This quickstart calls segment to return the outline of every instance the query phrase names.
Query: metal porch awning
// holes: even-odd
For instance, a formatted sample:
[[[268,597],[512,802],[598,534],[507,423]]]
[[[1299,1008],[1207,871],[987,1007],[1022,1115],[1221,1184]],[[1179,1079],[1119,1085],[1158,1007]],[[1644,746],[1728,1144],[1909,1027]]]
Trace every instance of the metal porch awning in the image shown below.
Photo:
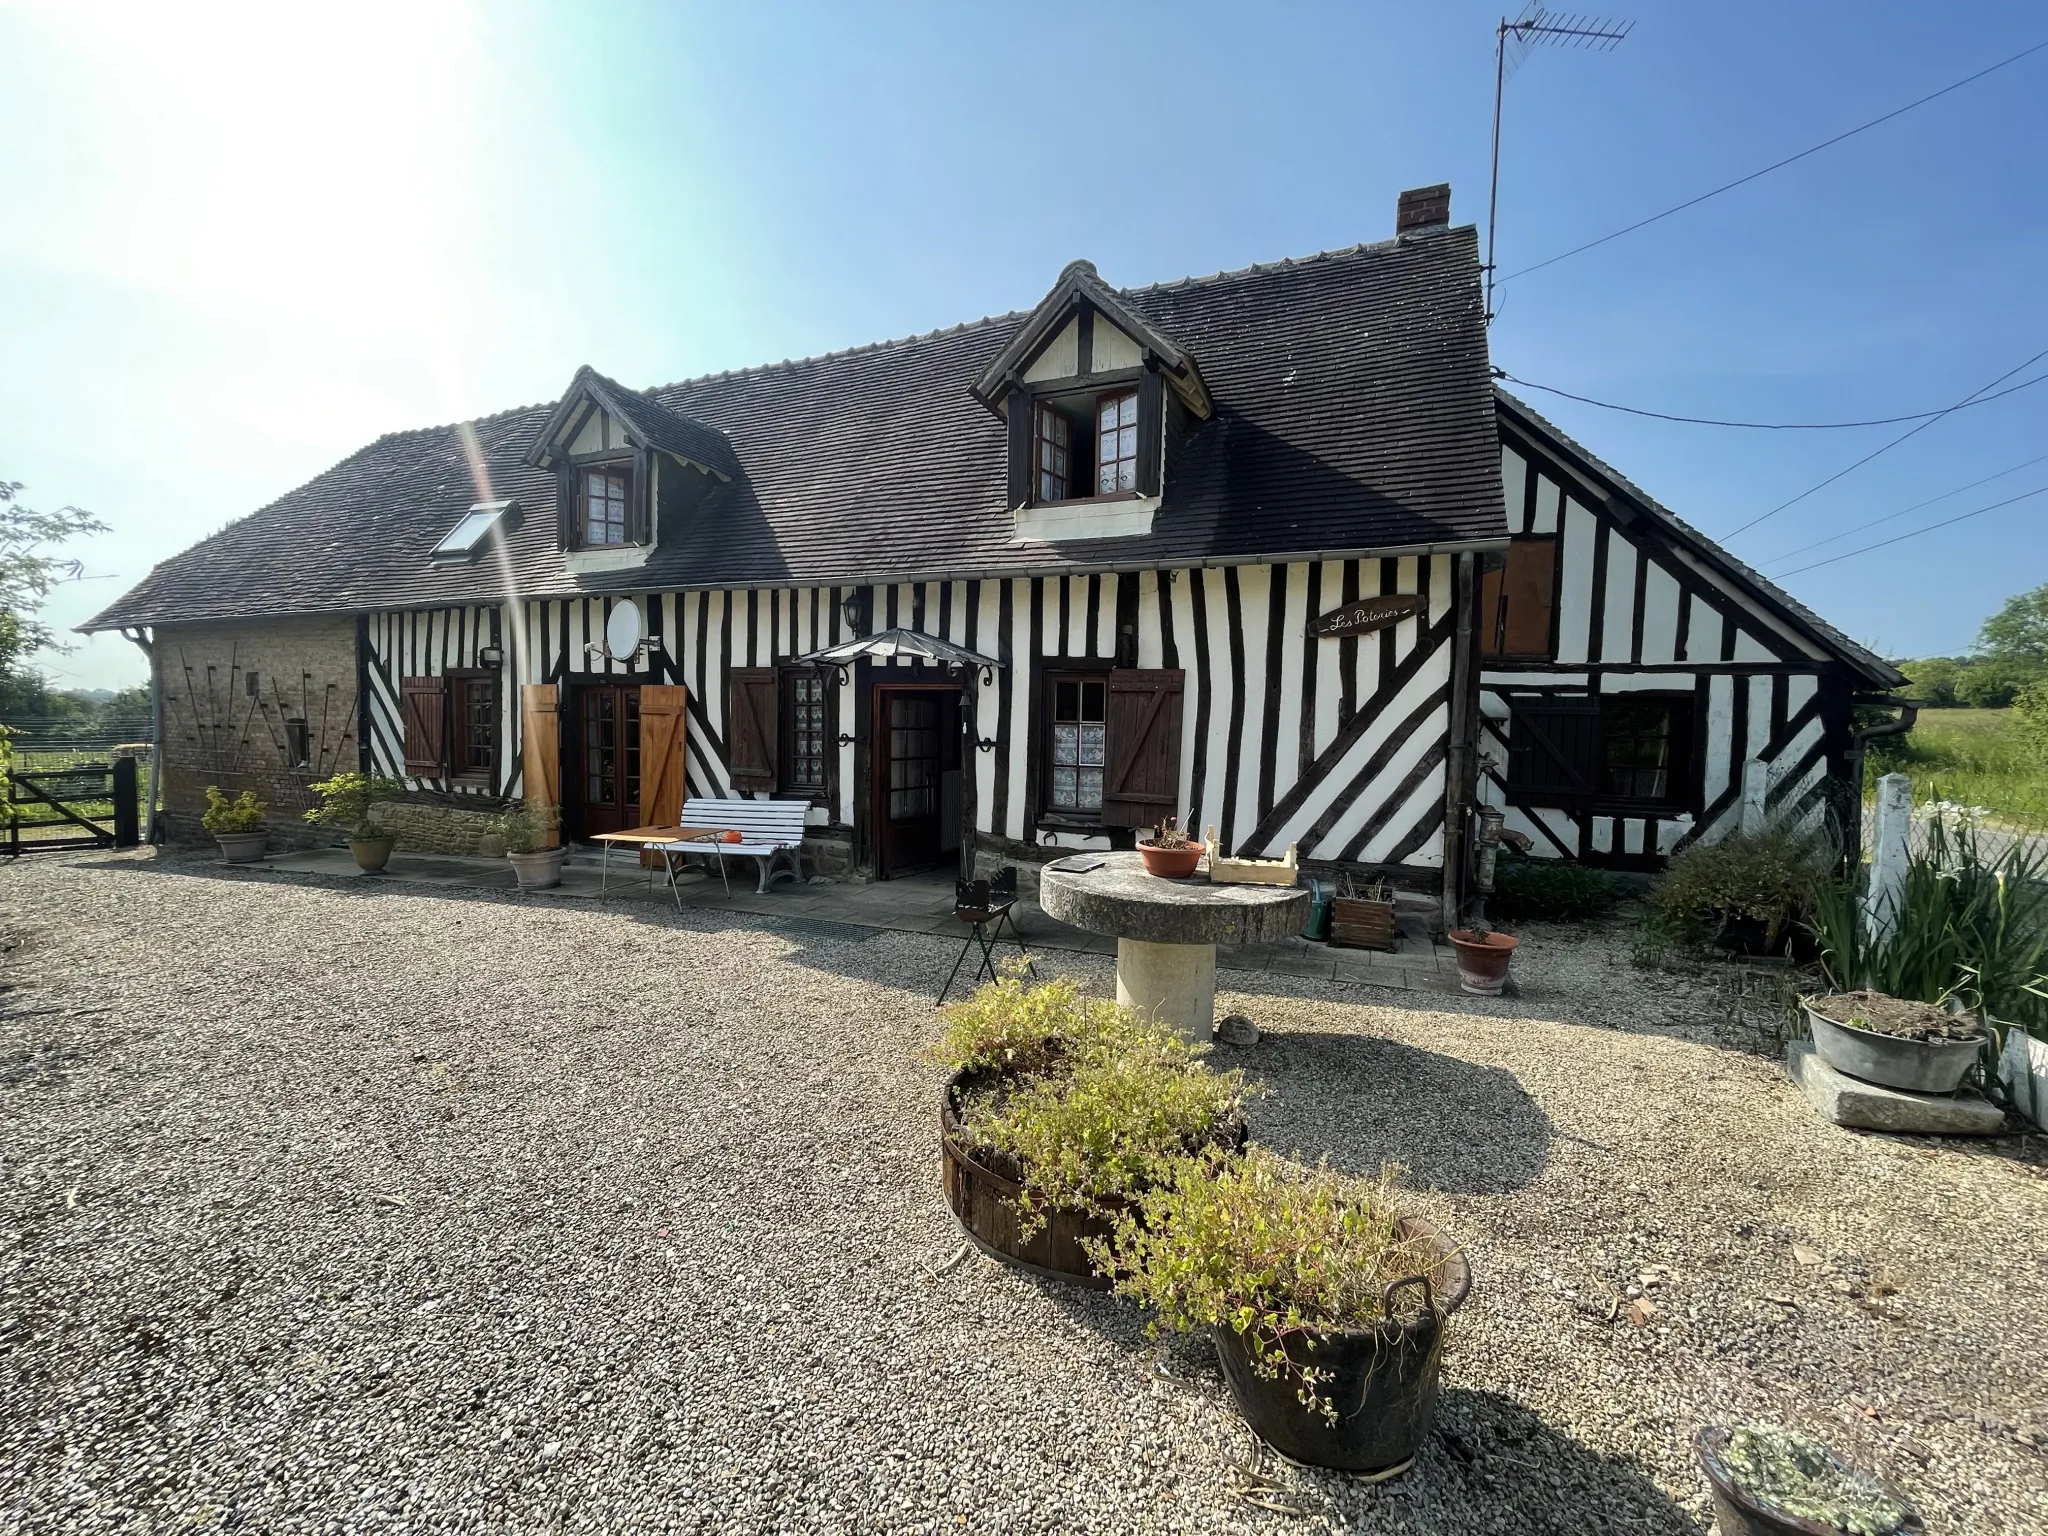
[[[890,662],[905,661],[929,663],[955,673],[974,671],[983,673],[983,681],[992,682],[1001,661],[929,635],[902,628],[893,628],[857,638],[796,658],[798,664],[831,665],[845,670],[861,659]]]

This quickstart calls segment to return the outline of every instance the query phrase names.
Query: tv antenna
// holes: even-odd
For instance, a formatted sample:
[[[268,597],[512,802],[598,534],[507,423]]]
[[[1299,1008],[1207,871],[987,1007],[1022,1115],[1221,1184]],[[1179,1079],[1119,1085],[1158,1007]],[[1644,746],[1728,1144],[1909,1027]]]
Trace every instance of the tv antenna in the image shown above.
[[[1498,22],[1496,44],[1496,85],[1494,105],[1486,271],[1486,318],[1489,323],[1494,316],[1493,299],[1502,106],[1505,80],[1513,75],[1533,48],[1546,45],[1600,52],[1610,51],[1631,33],[1633,20],[1618,21],[1552,11],[1531,0],[1518,19],[1511,21],[1504,17]]]

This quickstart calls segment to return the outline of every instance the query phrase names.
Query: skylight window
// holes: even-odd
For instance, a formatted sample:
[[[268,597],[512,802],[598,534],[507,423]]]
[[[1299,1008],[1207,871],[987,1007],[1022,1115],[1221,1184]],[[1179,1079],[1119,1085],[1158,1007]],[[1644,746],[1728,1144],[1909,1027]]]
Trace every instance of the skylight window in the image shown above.
[[[432,558],[439,560],[467,559],[472,557],[492,530],[500,524],[515,503],[508,500],[474,504],[459,522],[433,549]]]

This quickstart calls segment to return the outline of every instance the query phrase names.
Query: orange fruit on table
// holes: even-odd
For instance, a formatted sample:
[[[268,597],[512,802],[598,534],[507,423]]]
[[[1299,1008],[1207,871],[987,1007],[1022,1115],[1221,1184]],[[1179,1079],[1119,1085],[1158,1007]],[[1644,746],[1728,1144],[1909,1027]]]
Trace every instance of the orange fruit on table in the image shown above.
[[[743,834],[736,830],[730,830],[722,833],[721,840],[727,843],[738,843],[743,841]]]

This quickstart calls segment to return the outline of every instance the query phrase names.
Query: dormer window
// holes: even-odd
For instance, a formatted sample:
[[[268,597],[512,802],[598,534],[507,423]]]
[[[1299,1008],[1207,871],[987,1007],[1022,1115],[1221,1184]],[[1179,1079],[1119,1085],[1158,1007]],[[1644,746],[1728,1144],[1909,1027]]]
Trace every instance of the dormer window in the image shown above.
[[[584,548],[616,547],[631,543],[632,474],[629,465],[587,467],[579,471],[577,532],[579,545]]]
[[[1135,494],[1139,488],[1140,438],[1138,389],[1122,388],[1099,395],[1058,396],[1033,403],[1033,502],[1041,505],[1093,497]]]

